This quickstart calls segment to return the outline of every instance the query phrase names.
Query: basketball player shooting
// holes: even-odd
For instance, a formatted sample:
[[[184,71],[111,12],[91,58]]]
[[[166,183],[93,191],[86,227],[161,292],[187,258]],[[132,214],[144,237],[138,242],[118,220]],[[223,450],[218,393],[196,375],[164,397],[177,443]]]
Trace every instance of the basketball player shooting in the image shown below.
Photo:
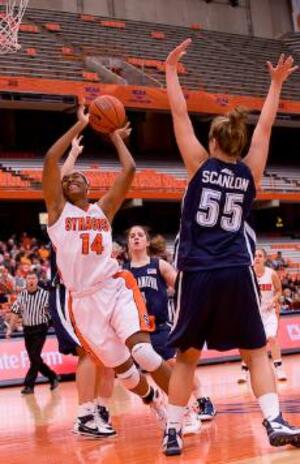
[[[124,128],[114,130],[109,136],[117,151],[122,168],[109,191],[96,203],[90,204],[88,200],[88,181],[83,173],[75,171],[61,178],[59,162],[74,138],[79,136],[89,122],[89,116],[81,105],[78,111],[78,122],[51,147],[45,157],[43,172],[43,190],[48,213],[48,233],[56,251],[57,265],[65,285],[70,294],[69,303],[69,310],[76,334],[85,350],[91,355],[96,362],[100,360],[105,366],[113,368],[124,386],[141,397],[145,403],[150,405],[161,419],[165,417],[164,405],[160,393],[148,384],[146,377],[140,374],[132,359],[145,370],[153,374],[164,371],[164,364],[162,359],[153,349],[149,343],[144,343],[136,334],[150,329],[148,314],[135,280],[131,274],[125,271],[121,272],[118,262],[112,258],[112,242],[111,221],[125,198],[135,173],[135,163],[124,142],[131,130],[128,123]]]

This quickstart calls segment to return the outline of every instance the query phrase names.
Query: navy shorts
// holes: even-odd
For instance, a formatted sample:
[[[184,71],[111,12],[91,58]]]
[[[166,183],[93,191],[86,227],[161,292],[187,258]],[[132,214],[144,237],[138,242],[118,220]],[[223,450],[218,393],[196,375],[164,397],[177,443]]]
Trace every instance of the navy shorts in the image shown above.
[[[246,349],[253,349],[260,348],[266,345],[266,337],[259,310],[260,298],[257,282],[253,269],[248,267],[227,268],[217,269],[209,271],[187,272],[180,272],[177,279],[176,288],[176,311],[174,323],[169,340],[170,346],[176,347],[183,351],[189,348],[202,349],[205,342],[209,348],[223,351],[235,348]]]
[[[157,325],[155,332],[150,333],[151,344],[156,352],[161,355],[162,358],[166,361],[173,358],[175,355],[176,349],[168,345],[168,341],[169,335],[171,328],[171,324],[167,323],[162,323]]]
[[[77,355],[77,348],[80,347],[80,343],[75,333],[70,320],[69,321],[68,313],[66,309],[66,291],[64,285],[58,285],[50,290],[49,305],[50,312],[52,321],[56,335],[58,340],[59,352],[63,354],[70,354]]]

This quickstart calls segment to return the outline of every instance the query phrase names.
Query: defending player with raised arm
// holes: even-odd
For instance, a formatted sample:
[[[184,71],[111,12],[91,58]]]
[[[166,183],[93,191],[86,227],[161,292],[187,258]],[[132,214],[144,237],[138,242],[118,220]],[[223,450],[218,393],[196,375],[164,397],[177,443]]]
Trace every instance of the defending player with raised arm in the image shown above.
[[[251,245],[256,235],[247,222],[256,193],[256,187],[260,183],[266,163],[272,126],[277,112],[282,84],[297,67],[293,65],[293,58],[281,56],[275,67],[268,63],[271,80],[270,88],[255,130],[247,156],[241,162],[241,157],[247,141],[246,114],[238,108],[225,115],[214,118],[209,131],[209,154],[196,138],[177,75],[177,64],[191,43],[189,38],[172,51],[166,59],[166,72],[167,88],[173,120],[176,140],[190,179],[183,201],[177,261],[179,271],[175,320],[170,337],[170,344],[177,348],[176,363],[170,380],[169,393],[168,421],[163,440],[163,450],[166,455],[182,454],[182,422],[185,406],[190,396],[195,369],[205,342],[209,349],[226,350],[238,348],[243,359],[249,367],[253,391],[258,400],[264,418],[263,422],[271,445],[300,444],[300,429],[291,427],[282,417],[273,372],[269,364],[266,348],[266,337],[260,314],[259,301],[254,271],[251,266],[253,261],[253,249]]]
[[[192,123],[188,114],[187,105],[179,80],[177,72],[177,66],[179,61],[186,53],[187,49],[192,43],[192,39],[187,39],[169,54],[166,61],[166,73],[167,89],[173,121],[176,140],[190,179],[209,156],[207,151],[196,137],[194,131]],[[294,60],[290,55],[287,59],[282,53],[275,68],[268,60],[267,64],[271,80],[271,84],[252,138],[250,149],[244,161],[249,167],[252,173],[257,186],[260,184],[267,161],[271,131],[276,115],[278,109],[281,90],[284,82],[299,66],[293,66]],[[219,125],[229,120],[226,116],[221,116],[214,119],[209,136],[209,149],[210,155],[218,157],[218,153],[226,154],[226,146],[218,143],[214,138],[214,129],[217,129]]]
[[[113,368],[124,386],[141,397],[145,403],[153,407],[160,418],[165,416],[163,399],[158,390],[154,390],[147,381],[146,377],[140,374],[133,361],[149,372],[160,386],[167,392],[170,375],[170,369],[153,349],[148,340],[148,333],[151,329],[146,308],[134,277],[127,271],[121,271],[119,264],[112,256],[112,238],[111,223],[115,214],[125,198],[134,176],[135,163],[123,140],[130,134],[129,125],[112,133],[110,137],[118,153],[122,168],[110,189],[97,203],[88,203],[88,182],[84,174],[75,171],[64,176],[62,180],[58,162],[74,138],[78,136],[88,123],[88,117],[81,106],[78,112],[78,122],[50,148],[45,159],[43,177],[44,194],[49,215],[48,233],[56,251],[57,266],[70,296],[68,302],[70,318],[80,343],[96,362],[100,361],[107,367]]]

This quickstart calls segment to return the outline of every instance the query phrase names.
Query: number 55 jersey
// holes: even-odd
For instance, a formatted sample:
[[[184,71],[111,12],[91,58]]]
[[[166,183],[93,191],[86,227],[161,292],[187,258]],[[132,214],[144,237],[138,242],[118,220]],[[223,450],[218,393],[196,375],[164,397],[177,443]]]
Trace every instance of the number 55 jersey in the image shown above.
[[[111,227],[108,220],[97,203],[90,204],[87,212],[67,201],[65,206],[58,220],[53,225],[48,227],[48,234],[56,250],[57,266],[62,276],[65,285],[69,291],[73,291],[80,292],[95,285],[112,276],[119,270],[119,265],[116,259],[111,258],[112,248],[112,240]]]
[[[203,163],[190,182],[183,200],[177,263],[179,271],[197,271],[228,267],[247,266],[252,265],[253,255],[253,242],[255,242],[255,234],[246,221],[249,215],[256,192],[253,177],[248,167],[242,162],[230,163],[224,162],[216,158],[211,158]]]

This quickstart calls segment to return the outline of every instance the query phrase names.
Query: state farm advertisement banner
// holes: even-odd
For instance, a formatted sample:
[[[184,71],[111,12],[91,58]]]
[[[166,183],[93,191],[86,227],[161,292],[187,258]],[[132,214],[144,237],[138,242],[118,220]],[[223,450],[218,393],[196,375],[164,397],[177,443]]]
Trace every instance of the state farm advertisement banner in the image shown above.
[[[23,338],[6,340],[4,339],[0,340],[0,385],[5,385],[7,381],[20,380],[24,378],[29,366],[29,359],[25,347]],[[74,373],[77,365],[77,358],[73,356],[66,356],[59,353],[58,348],[57,341],[55,336],[49,336],[46,341],[42,354],[44,361],[54,370],[59,374],[67,374]]]
[[[10,385],[14,381],[19,381],[24,378],[29,366],[29,359],[24,344],[24,339],[0,340],[0,385],[6,385],[9,381]],[[77,362],[77,358],[71,355],[66,356],[59,353],[56,338],[53,336],[49,336],[44,347],[42,355],[45,362],[59,374],[71,374],[75,372]],[[285,316],[280,318],[279,339],[283,352],[291,350],[300,351],[300,315],[294,316]],[[202,357],[203,361],[217,361],[224,362],[230,359],[240,357],[237,350],[222,352],[204,349]]]

